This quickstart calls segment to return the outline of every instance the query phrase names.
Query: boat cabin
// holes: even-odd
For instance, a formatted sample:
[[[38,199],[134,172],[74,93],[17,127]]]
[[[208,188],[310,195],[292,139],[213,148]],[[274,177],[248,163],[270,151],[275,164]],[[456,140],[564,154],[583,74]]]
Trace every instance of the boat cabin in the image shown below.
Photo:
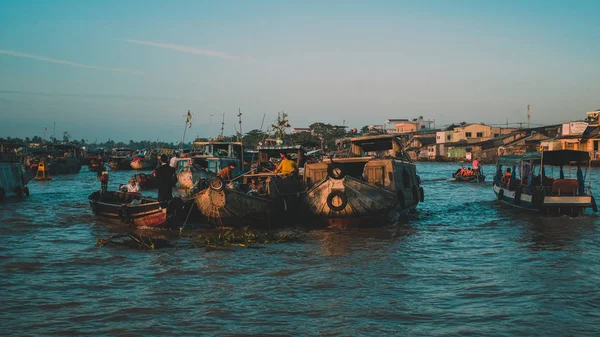
[[[243,158],[243,144],[239,142],[209,141],[194,141],[189,160],[178,160],[177,168],[179,172],[184,171],[191,166],[195,171],[206,170],[210,172],[217,173],[231,163],[236,164],[235,175],[239,175],[244,171]]]
[[[400,177],[394,174],[394,162],[389,160],[391,158],[403,162],[410,162],[409,158],[403,150],[400,140],[395,135],[379,135],[377,136],[371,136],[359,137],[350,139],[350,146],[346,156],[342,156],[336,152],[336,156],[332,156],[329,158],[324,158],[322,162],[311,164],[306,166],[304,174],[304,181],[307,187],[310,187],[327,176],[341,174],[364,180],[369,183],[386,188],[391,190],[395,190],[396,180],[400,180],[402,184],[411,187],[418,184],[418,179],[414,170],[404,170]]]
[[[117,149],[113,149],[111,156],[112,157],[131,157],[132,153],[135,152],[131,149],[127,148],[115,148]]]
[[[17,162],[21,159],[19,157],[20,150],[23,146],[22,144],[5,142],[0,142],[0,162]]]

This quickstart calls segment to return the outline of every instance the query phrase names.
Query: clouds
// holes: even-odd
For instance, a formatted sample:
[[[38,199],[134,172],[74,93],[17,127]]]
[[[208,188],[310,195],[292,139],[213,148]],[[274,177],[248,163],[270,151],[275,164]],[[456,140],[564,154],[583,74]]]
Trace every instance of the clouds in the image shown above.
[[[174,50],[182,52],[195,54],[200,55],[215,57],[223,59],[233,59],[237,58],[226,53],[217,51],[207,50],[197,48],[188,46],[168,44],[156,42],[148,41],[144,41],[128,39],[115,39],[116,41],[120,41],[132,43],[142,45],[146,45],[161,48]]]
[[[0,54],[23,58],[27,58],[37,60],[39,61],[65,65],[69,66],[82,68],[91,69],[102,71],[108,71],[128,73],[138,75],[144,75],[143,72],[126,68],[117,68],[83,64],[65,60],[56,59],[48,57],[30,54],[20,52],[11,50],[4,50],[0,49]]]

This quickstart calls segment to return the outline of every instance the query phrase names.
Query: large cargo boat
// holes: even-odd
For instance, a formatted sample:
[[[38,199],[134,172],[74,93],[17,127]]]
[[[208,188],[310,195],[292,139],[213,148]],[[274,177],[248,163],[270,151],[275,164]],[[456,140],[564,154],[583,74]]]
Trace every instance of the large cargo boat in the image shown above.
[[[541,212],[547,215],[562,215],[575,216],[582,215],[587,207],[597,212],[597,205],[591,192],[589,168],[590,164],[589,152],[572,150],[553,150],[555,151],[529,152],[522,155],[505,156],[499,157],[493,187],[494,192],[499,200],[509,205]]]
[[[358,226],[363,227],[382,226],[399,220],[416,207],[419,202],[424,200],[424,194],[415,166],[403,149],[400,139],[393,135],[382,135],[361,137],[350,139],[350,150],[347,158],[328,158],[319,163],[307,163],[304,168],[304,183],[308,189],[303,199],[312,214],[329,226],[338,227]]]

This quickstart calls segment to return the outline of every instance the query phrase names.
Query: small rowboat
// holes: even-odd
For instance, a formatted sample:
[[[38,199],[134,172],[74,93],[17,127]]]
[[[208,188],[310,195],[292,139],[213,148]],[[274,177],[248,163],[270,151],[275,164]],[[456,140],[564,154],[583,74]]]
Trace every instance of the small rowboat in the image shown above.
[[[451,181],[462,182],[476,182],[481,183],[485,181],[485,176],[481,171],[477,172],[473,170],[460,169],[453,173],[452,174],[452,179],[449,180]]]
[[[102,193],[99,191],[93,193],[88,197],[91,209],[95,215],[110,219],[117,220],[125,224],[148,228],[175,228],[179,223],[183,214],[184,202],[179,198],[175,198],[171,200],[166,208],[162,208],[160,204],[156,199],[145,197],[138,193],[112,192],[108,192]]]

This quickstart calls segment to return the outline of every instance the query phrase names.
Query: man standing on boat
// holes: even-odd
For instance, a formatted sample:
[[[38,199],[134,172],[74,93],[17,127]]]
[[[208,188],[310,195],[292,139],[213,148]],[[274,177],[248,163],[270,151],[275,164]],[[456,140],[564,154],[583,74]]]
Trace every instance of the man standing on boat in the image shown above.
[[[172,199],[172,188],[174,187],[176,180],[176,170],[168,164],[168,157],[163,154],[160,158],[161,165],[155,169],[154,173],[156,178],[156,182],[158,190],[158,200],[161,204],[165,204]]]
[[[473,171],[478,177],[480,174],[480,169],[479,162],[475,156],[473,159],[472,166]]]

